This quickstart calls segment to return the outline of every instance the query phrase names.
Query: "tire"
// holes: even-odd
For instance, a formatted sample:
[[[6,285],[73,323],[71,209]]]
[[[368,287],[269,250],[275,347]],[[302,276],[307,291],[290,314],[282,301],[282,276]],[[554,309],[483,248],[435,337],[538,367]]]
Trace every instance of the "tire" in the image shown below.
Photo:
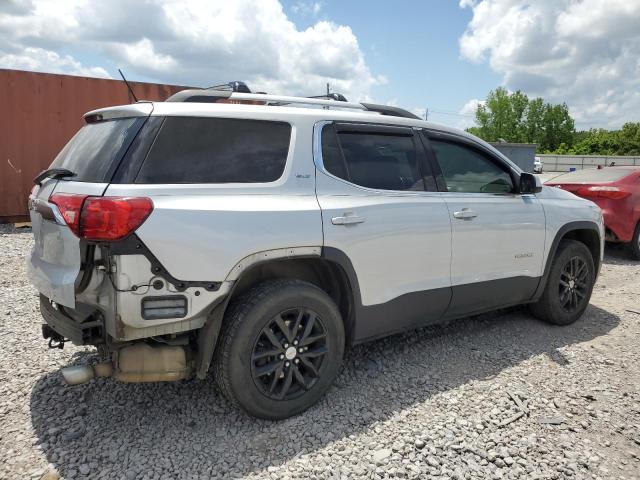
[[[216,352],[214,374],[219,387],[230,402],[240,407],[250,414],[263,419],[277,420],[287,418],[305,411],[319,400],[333,383],[342,362],[345,345],[344,325],[339,310],[333,301],[324,291],[307,282],[281,279],[264,282],[254,287],[232,303],[226,315]]]
[[[550,269],[544,292],[538,301],[531,305],[531,309],[536,317],[544,321],[557,325],[568,325],[580,318],[588,306],[593,288],[595,277],[595,269],[593,259],[589,250],[583,243],[572,240],[563,240],[559,246]]]
[[[636,227],[630,246],[631,251],[632,255],[636,260],[640,260],[640,221]]]

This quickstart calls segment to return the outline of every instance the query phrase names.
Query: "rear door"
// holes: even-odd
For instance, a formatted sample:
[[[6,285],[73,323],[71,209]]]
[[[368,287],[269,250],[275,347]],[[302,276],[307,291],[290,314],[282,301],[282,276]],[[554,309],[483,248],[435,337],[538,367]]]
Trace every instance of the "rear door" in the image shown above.
[[[457,136],[438,132],[424,132],[430,152],[436,161],[435,168],[440,170],[439,184],[452,222],[452,250],[451,273],[453,297],[447,315],[454,317],[527,301],[533,295],[542,274],[545,236],[545,217],[541,202],[533,195],[523,195],[517,192],[518,173],[500,158],[473,142]]]
[[[325,256],[348,258],[357,278],[359,297],[355,337],[356,341],[436,321],[442,316],[450,300],[451,227],[446,205],[436,190],[434,179],[421,144],[411,128],[379,125],[322,122],[316,126],[314,159],[317,167],[317,196],[322,212]]]
[[[151,104],[137,104],[86,117],[88,122],[67,144],[52,163],[51,168],[62,168],[70,170],[75,175],[61,179],[46,179],[38,186],[34,187],[29,199],[29,208],[34,237],[34,245],[28,261],[28,270],[32,282],[40,292],[54,302],[71,308],[75,308],[75,284],[80,272],[82,262],[80,240],[67,225],[55,201],[55,194],[73,194],[91,196],[101,196],[124,155],[152,109]]]

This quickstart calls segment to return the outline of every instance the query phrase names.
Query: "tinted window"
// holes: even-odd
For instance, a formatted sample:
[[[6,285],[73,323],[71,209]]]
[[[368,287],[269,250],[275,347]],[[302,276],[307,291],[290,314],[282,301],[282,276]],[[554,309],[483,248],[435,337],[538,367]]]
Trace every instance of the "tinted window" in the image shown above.
[[[509,173],[498,166],[478,151],[459,144],[441,141],[429,140],[442,171],[448,191],[453,192],[511,193],[513,189],[513,183]]]
[[[287,123],[266,121],[214,118],[180,117],[167,117],[154,144],[145,160],[135,182],[137,183],[251,183],[272,182],[281,177],[286,163],[292,127]]]
[[[418,166],[418,156],[412,137],[372,133],[340,132],[336,138],[329,129],[323,137],[323,162],[327,171],[354,184],[374,189],[395,190],[423,190],[424,186]]]
[[[51,168],[66,168],[77,174],[69,180],[84,182],[110,182],[110,175],[118,162],[132,141],[145,119],[141,118],[128,118],[88,124],[81,128],[58,155],[52,163]]]
[[[322,159],[324,166],[327,171],[340,178],[348,180],[348,175],[344,159],[340,150],[333,125],[327,125],[323,127],[322,136]]]

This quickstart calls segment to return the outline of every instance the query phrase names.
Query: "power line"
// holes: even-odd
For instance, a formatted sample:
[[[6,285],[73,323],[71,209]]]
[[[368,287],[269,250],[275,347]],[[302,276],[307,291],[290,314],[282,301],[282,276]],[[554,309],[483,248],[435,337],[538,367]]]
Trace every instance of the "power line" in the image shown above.
[[[435,110],[429,110],[430,113],[435,113],[439,114],[457,116],[466,117],[470,117],[475,118],[475,115],[469,114],[465,114],[452,112]]]

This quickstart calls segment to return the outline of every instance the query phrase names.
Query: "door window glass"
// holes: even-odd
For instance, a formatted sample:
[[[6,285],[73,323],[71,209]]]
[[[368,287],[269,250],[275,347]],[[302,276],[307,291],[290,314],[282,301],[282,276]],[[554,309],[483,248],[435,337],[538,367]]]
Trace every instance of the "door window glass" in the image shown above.
[[[513,192],[514,188],[513,182],[509,173],[476,150],[459,144],[437,140],[429,140],[442,171],[446,184],[447,191],[452,192],[479,193],[489,193],[504,194]]]
[[[331,123],[323,127],[322,134],[322,159],[325,169],[330,173],[337,177],[347,180],[349,179],[344,159],[341,153],[334,127]]]
[[[330,173],[357,185],[374,189],[403,191],[404,190],[424,190],[424,184],[418,165],[418,152],[411,136],[401,135],[393,135],[371,132],[341,132],[336,136],[331,126],[326,126],[323,131],[322,143],[324,168]]]

